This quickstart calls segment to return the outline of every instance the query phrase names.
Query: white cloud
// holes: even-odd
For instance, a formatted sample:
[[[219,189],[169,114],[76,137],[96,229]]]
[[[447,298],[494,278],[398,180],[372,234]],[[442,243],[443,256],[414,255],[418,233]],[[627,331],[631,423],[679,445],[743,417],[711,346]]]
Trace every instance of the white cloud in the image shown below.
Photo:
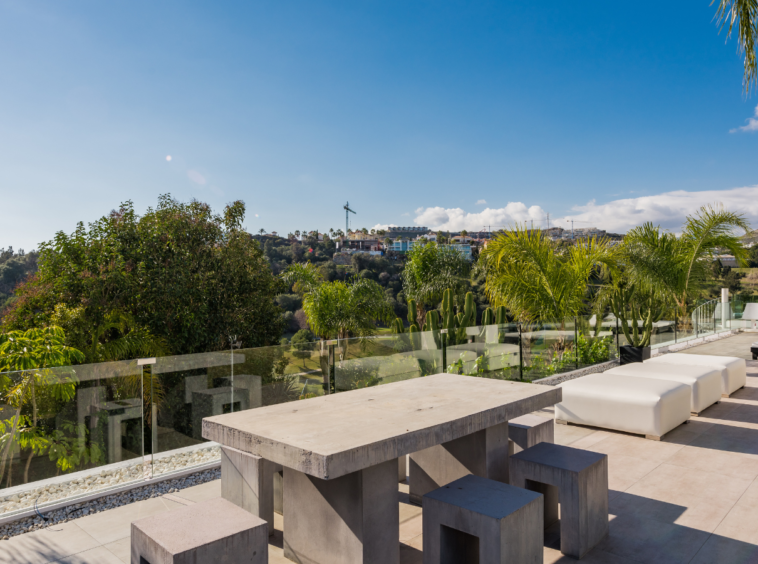
[[[624,233],[633,227],[648,221],[676,232],[680,228],[686,216],[695,212],[703,205],[721,203],[731,211],[745,214],[752,224],[758,223],[758,186],[694,192],[681,190],[656,195],[614,200],[603,204],[598,204],[593,200],[584,205],[573,206],[572,213],[562,217],[551,217],[550,225],[570,228],[570,219],[574,219],[574,227],[597,227],[612,232]],[[516,223],[528,224],[532,219],[535,225],[545,226],[546,213],[540,206],[528,206],[521,202],[512,202],[503,208],[487,209],[476,213],[466,212],[459,208],[446,209],[441,207],[418,208],[413,222],[418,226],[425,226],[435,230],[459,231],[463,229],[477,231],[489,226],[493,229],[507,227]]]
[[[206,178],[200,173],[194,170],[189,170],[187,174],[188,178],[193,182],[197,184],[204,185],[206,184]]]
[[[744,214],[752,224],[758,221],[758,186],[716,190],[693,192],[681,190],[650,196],[617,200],[599,205],[592,201],[585,205],[573,207],[575,214],[567,215],[565,219],[575,219],[575,227],[585,227],[594,226],[614,232],[625,232],[631,228],[648,221],[674,231],[679,231],[686,216],[695,213],[702,205],[722,203],[729,211]]]
[[[523,202],[512,202],[501,208],[487,208],[478,213],[466,212],[460,208],[447,209],[440,207],[417,208],[414,223],[419,226],[427,226],[435,230],[458,231],[465,229],[471,231],[502,228],[517,223],[529,222],[531,220],[538,222],[544,219],[546,215],[540,206],[527,207]]]
[[[480,200],[477,200],[476,205],[485,205],[487,204],[486,200],[482,199],[478,199]]]
[[[385,231],[389,229],[389,227],[398,227],[397,225],[393,224],[376,224],[376,225],[372,227],[372,229],[377,230],[385,230]]]
[[[736,128],[730,130],[730,133],[743,132],[753,132],[758,131],[758,106],[756,106],[754,114],[756,116],[753,118],[747,118],[747,125]]]

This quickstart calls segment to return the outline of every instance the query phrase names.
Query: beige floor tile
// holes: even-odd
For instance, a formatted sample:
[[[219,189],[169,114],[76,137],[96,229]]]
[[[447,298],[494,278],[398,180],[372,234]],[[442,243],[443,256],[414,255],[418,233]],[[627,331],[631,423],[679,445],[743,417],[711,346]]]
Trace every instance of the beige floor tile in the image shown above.
[[[105,548],[103,547],[97,547],[68,557],[57,561],[56,564],[122,564],[122,561]]]
[[[423,532],[423,527],[422,516],[419,515],[406,521],[400,525],[400,542],[406,542],[422,534]]]
[[[744,542],[717,535],[712,535],[706,542],[691,562],[691,564],[711,564],[754,563],[758,562],[758,545]]]
[[[400,544],[400,564],[423,564],[423,556],[421,542],[421,536],[417,539],[413,539],[413,542],[418,544],[413,546],[406,544]]]
[[[712,533],[720,524],[729,512],[734,506],[736,502],[722,499],[717,496],[710,496],[694,506],[686,508],[684,512],[672,521],[677,525]],[[655,514],[650,516],[655,519]]]
[[[17,536],[0,543],[0,563],[28,564],[47,563],[98,547],[99,542],[71,521],[63,524],[51,526],[45,529]]]
[[[401,525],[406,522],[422,514],[422,508],[417,506],[406,503],[399,503],[399,521]]]
[[[125,564],[130,564],[131,540],[130,536],[104,545],[102,545],[118,558],[122,562]]]
[[[703,435],[692,444],[681,449],[666,461],[667,464],[686,468],[692,468],[715,473],[725,476],[741,479],[755,479],[758,475],[758,457],[749,456],[738,453],[700,446],[708,443]]]
[[[673,504],[688,508],[693,508],[699,505],[702,500],[717,500],[721,503],[735,503],[746,490],[751,481],[732,477],[725,479],[721,474],[666,464],[662,464],[628,489],[627,493]]]
[[[216,498],[221,496],[221,480],[218,479],[184,489],[171,495],[173,495],[192,501],[197,502],[205,501],[211,499]]]
[[[754,544],[758,544],[758,498],[743,496],[733,507],[714,531],[714,534],[743,542]]]
[[[661,464],[656,461],[636,458],[619,454],[609,455],[608,461],[609,471],[609,489],[620,491],[625,491]]]
[[[598,429],[573,425],[555,425],[555,444],[570,445],[576,441],[592,434],[598,431]]]
[[[628,515],[611,520],[609,537],[596,548],[601,551],[646,564],[671,564],[688,563],[708,539],[709,533],[672,524],[663,523],[641,515]]]
[[[600,550],[596,548],[591,551],[580,560],[581,564],[634,564],[635,561]],[[563,555],[560,551],[546,546],[543,553],[543,564],[574,564],[578,561],[575,558]]]
[[[153,498],[113,509],[105,513],[101,513],[77,519],[71,522],[75,523],[101,544],[107,544],[129,536],[132,522],[156,514],[182,507],[181,505],[162,498]]]
[[[616,434],[603,440],[594,445],[591,450],[611,455],[618,454],[630,457],[658,462],[664,462],[685,446],[682,445],[658,441],[649,440],[641,437],[623,434]]]
[[[571,443],[571,447],[575,448],[588,450],[592,450],[592,446],[605,439],[613,436],[613,433],[605,431],[598,430]]]

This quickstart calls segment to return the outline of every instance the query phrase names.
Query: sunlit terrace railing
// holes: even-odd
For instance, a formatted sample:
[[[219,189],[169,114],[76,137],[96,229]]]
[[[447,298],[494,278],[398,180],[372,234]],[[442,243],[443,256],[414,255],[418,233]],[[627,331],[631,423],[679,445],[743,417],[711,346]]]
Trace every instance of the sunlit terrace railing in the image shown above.
[[[219,458],[218,446],[201,437],[202,418],[445,372],[452,372],[490,378],[530,381],[616,359],[619,345],[625,342],[615,319],[585,316],[550,322],[505,324],[464,328],[448,333],[435,331],[307,343],[34,370],[0,374],[0,397],[10,399],[0,410],[0,516],[83,496],[215,464]],[[676,322],[656,325],[653,347],[689,338],[676,329]],[[710,313],[693,320],[693,334],[703,335]]]

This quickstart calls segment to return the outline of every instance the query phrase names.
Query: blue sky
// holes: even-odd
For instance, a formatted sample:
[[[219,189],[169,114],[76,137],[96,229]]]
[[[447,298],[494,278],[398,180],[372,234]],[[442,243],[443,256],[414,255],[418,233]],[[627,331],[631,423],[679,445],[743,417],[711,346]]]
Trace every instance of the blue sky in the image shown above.
[[[32,248],[59,230],[72,232],[77,221],[91,222],[130,198],[139,211],[156,204],[158,194],[170,193],[180,200],[202,199],[218,209],[236,198],[247,202],[246,228],[280,232],[345,227],[342,206],[347,199],[359,214],[352,217],[352,227],[397,224],[460,229],[528,220],[543,224],[547,213],[562,226],[573,216],[577,227],[594,225],[620,231],[647,219],[674,228],[686,213],[705,203],[720,201],[758,221],[758,122],[753,127],[758,96],[743,96],[741,63],[735,43],[718,34],[709,0],[627,3],[546,1],[542,3],[410,1],[121,2],[0,0],[0,184],[2,191],[0,246]]]

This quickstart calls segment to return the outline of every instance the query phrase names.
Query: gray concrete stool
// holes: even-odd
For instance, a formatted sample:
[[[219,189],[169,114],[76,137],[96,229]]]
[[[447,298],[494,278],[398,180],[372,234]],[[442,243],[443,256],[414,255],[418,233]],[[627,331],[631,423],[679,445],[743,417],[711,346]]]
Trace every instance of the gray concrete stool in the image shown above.
[[[423,564],[480,564],[541,563],[543,559],[543,508],[542,495],[495,481],[473,475],[468,475],[424,495],[422,499],[423,523]]]
[[[221,497],[156,515],[131,523],[131,564],[243,564],[268,564],[268,528],[266,522]]]
[[[544,515],[546,527],[558,520],[558,504],[560,500],[560,549],[562,553],[580,559],[608,534],[608,468],[607,455],[549,443],[543,442],[510,457],[511,485],[542,493],[545,497]]]
[[[510,420],[508,429],[509,441],[509,455],[515,454],[542,442],[554,443],[554,423],[553,419],[546,418],[532,414],[528,414]]]

